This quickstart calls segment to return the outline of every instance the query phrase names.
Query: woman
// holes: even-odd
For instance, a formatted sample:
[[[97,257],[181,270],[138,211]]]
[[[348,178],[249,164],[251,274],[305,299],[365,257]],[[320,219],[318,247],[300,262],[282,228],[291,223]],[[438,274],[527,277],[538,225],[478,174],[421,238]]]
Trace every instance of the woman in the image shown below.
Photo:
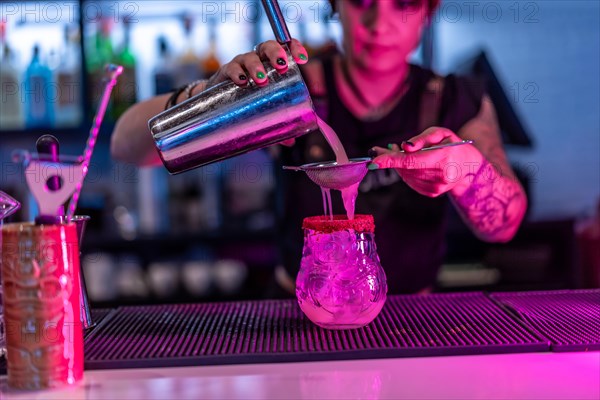
[[[303,64],[303,72],[318,112],[337,133],[350,157],[362,157],[369,151],[375,156],[367,176],[361,185],[356,207],[356,213],[373,214],[376,222],[378,252],[387,275],[390,293],[426,292],[432,288],[444,257],[447,202],[448,197],[472,231],[484,241],[506,242],[514,236],[523,218],[527,205],[526,197],[507,160],[503,149],[493,106],[479,83],[450,76],[443,79],[430,71],[408,64],[408,56],[417,48],[423,30],[440,0],[337,0],[334,5],[343,27],[343,52],[322,59],[307,61],[305,49],[295,40],[291,46],[291,52],[298,63]],[[286,174],[286,196],[283,226],[283,269],[278,270],[277,281],[290,292],[300,259],[302,246],[301,222],[303,217],[323,213],[319,188],[301,174]],[[116,158],[141,163],[158,162],[150,136],[145,125],[147,120],[161,110],[167,98],[163,96],[135,106],[120,119],[113,136],[112,151]],[[240,55],[224,66],[206,83],[192,84],[185,91],[192,95],[227,78],[245,86],[250,75],[259,85],[268,85],[261,59],[266,60],[283,73],[287,69],[285,52],[277,42],[269,41],[258,45],[256,51]],[[282,153],[283,163],[294,165],[335,158],[320,134],[311,134],[288,143]],[[422,148],[466,139],[474,140],[473,144],[420,152]],[[173,102],[182,101],[187,94],[172,95]],[[334,209],[343,210],[339,200]]]

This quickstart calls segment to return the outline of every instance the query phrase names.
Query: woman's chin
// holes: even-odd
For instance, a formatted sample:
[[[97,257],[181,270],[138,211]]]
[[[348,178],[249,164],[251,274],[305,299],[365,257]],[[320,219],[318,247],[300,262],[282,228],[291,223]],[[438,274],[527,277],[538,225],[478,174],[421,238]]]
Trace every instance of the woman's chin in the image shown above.
[[[378,59],[368,58],[361,63],[361,67],[374,73],[392,73],[401,71],[405,69],[407,64],[406,62],[399,62],[398,59]]]

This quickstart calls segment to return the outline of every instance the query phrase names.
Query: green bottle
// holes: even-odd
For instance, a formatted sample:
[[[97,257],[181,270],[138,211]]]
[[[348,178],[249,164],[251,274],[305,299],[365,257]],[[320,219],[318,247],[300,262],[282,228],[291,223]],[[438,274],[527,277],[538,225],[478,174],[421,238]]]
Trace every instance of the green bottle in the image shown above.
[[[131,22],[129,18],[123,19],[124,29],[124,43],[115,57],[115,63],[123,66],[123,72],[119,78],[116,85],[114,95],[114,105],[113,114],[116,119],[128,108],[136,102],[137,98],[136,73],[136,59],[130,47],[130,42]]]
[[[104,69],[106,65],[113,62],[114,55],[111,36],[112,20],[104,17],[99,23],[99,27],[89,46],[86,56],[86,63],[89,77],[88,82],[88,94],[91,107],[88,111],[88,117],[92,118],[98,105],[102,95],[102,80],[104,76]],[[106,114],[109,119],[113,119],[113,107],[111,102]]]

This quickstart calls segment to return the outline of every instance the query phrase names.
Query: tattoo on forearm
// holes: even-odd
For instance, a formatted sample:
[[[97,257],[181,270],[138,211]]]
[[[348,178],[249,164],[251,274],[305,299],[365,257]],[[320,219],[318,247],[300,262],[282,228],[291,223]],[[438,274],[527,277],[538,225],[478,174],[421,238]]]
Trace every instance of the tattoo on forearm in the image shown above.
[[[493,240],[507,231],[515,231],[524,213],[526,205],[526,199],[519,184],[514,180],[501,174],[493,165],[485,160],[477,171],[467,175],[467,179],[471,179],[471,184],[465,193],[459,197],[453,198],[463,216],[482,238]]]

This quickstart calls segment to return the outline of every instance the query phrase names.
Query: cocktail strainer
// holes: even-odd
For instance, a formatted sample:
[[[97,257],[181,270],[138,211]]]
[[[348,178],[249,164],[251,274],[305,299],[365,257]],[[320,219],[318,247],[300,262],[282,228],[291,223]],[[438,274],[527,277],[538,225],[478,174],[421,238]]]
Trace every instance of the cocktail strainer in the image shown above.
[[[360,182],[365,176],[368,171],[367,164],[373,159],[369,158],[355,158],[344,164],[339,164],[335,161],[306,164],[298,167],[288,166],[284,166],[283,169],[298,171],[304,171],[310,179],[322,188],[340,190]]]
[[[323,188],[328,189],[340,190],[362,181],[368,171],[368,164],[373,160],[370,158],[355,158],[349,160],[349,163],[343,164],[339,164],[335,161],[324,162],[305,164],[299,167],[293,166],[283,166],[283,169],[298,171],[304,171],[312,181]],[[424,148],[418,152],[433,150],[448,147],[458,146],[466,144],[472,144],[473,140],[462,140],[464,141],[448,143]],[[404,153],[403,149],[398,151]]]

